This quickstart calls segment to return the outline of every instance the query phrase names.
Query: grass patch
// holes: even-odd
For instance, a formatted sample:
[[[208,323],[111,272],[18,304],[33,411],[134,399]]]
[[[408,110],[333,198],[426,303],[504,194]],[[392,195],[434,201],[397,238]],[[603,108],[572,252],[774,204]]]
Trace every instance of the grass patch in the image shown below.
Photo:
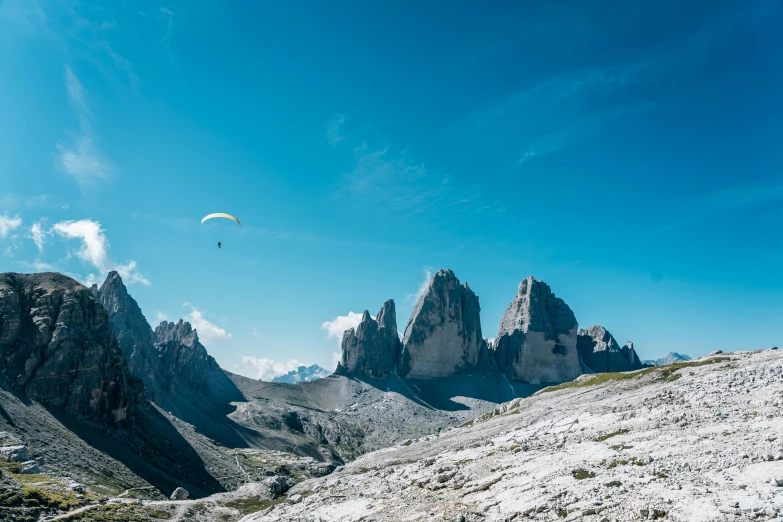
[[[594,439],[593,438],[594,442],[602,442],[608,440],[608,439],[616,436],[625,434],[629,433],[629,429],[620,429],[620,430],[600,436]]]
[[[413,440],[411,439],[409,439],[405,441],[401,443],[400,442],[400,446],[410,446],[413,442]]]
[[[620,451],[633,448],[633,446],[627,445],[623,443],[623,444],[614,445],[610,446],[611,448],[612,449],[616,451]]]
[[[613,481],[612,481],[605,484],[605,486],[610,487],[619,487],[623,484],[619,481],[615,481],[617,480]]]
[[[138,506],[126,504],[109,504],[95,507],[86,511],[66,517],[62,521],[71,522],[156,522],[162,519],[169,519],[171,515],[167,512],[158,510],[146,510]]]
[[[284,502],[287,498],[287,496],[281,496],[271,500],[266,500],[255,497],[250,497],[236,500],[224,503],[223,505],[227,507],[237,509],[242,515],[246,515],[264,510],[274,505]]]
[[[675,380],[679,377],[673,377],[676,371],[685,368],[702,366],[726,362],[732,360],[728,357],[715,357],[701,361],[682,361],[663,366],[659,366],[648,368],[633,372],[622,372],[591,374],[584,376],[578,381],[573,381],[545,388],[536,393],[538,394],[566,389],[579,388],[590,386],[595,386],[606,383],[616,381],[637,380],[647,376],[651,376],[658,379]]]
[[[470,420],[466,422],[457,427],[461,428],[465,428],[468,427],[473,426],[474,422],[474,420]]]
[[[663,479],[669,478],[668,475],[662,472],[657,472],[653,474],[655,477]]]
[[[740,490],[745,490],[747,487],[747,485],[743,484],[738,486]]]
[[[618,466],[622,466],[632,464],[630,465],[643,466],[647,464],[636,457],[633,457],[629,459],[616,459],[612,461],[612,462],[608,464],[607,468],[612,469]]]
[[[579,468],[572,471],[572,476],[577,480],[582,480],[595,477],[594,473],[584,469]]]
[[[568,516],[568,512],[566,509],[560,508],[559,510],[558,508],[557,514],[559,518],[565,518]]]
[[[769,442],[773,442],[777,440],[777,437],[771,437],[766,440]]]

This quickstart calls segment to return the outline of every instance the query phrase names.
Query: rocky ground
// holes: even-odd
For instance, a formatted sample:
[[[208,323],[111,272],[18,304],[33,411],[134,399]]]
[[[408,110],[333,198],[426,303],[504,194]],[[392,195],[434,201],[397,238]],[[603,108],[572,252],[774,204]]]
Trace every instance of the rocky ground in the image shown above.
[[[287,500],[244,518],[242,522],[303,521],[360,521],[438,520],[461,521],[554,520],[618,521],[652,519],[683,521],[752,520],[783,520],[783,353],[777,349],[760,352],[724,354],[629,373],[585,375],[571,383],[545,389],[530,398],[516,400],[465,425],[367,454],[323,478],[303,481],[287,492]]]
[[[394,375],[381,379],[361,379],[335,375],[317,381],[295,384],[269,383],[232,375],[232,379],[247,398],[247,402],[235,403],[237,410],[228,417],[240,425],[254,430],[264,436],[267,447],[278,440],[276,449],[321,458],[328,462],[352,460],[362,454],[466,422],[480,413],[494,410],[502,402],[526,390],[512,390],[507,383],[477,376],[432,380],[428,383],[404,380]]]

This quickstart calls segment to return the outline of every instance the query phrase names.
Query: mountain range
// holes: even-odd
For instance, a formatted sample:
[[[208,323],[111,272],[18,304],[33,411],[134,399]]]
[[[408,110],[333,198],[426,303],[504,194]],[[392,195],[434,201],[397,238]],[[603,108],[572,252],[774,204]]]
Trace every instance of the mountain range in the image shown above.
[[[59,481],[77,481],[90,491],[107,495],[132,494],[159,500],[181,486],[191,498],[204,497],[276,476],[273,497],[300,480],[325,474],[363,454],[471,421],[478,415],[496,410],[502,402],[528,396],[547,386],[570,381],[585,373],[634,371],[643,367],[631,343],[621,347],[606,329],[597,325],[580,331],[572,310],[543,282],[530,277],[521,281],[492,342],[483,336],[478,296],[450,270],[439,270],[419,299],[401,337],[398,332],[394,301],[386,301],[374,319],[366,310],[359,325],[344,332],[340,362],[333,376],[318,366],[301,367],[268,383],[223,371],[199,340],[198,333],[187,321],[161,322],[154,330],[116,272],[111,272],[102,285],[88,288],[61,274],[0,274],[0,430],[5,434],[0,443],[0,453],[28,457],[25,465]],[[31,483],[16,465],[10,466],[11,494],[19,497]],[[24,499],[11,508],[43,510]],[[75,506],[90,502],[90,497],[74,499]]]
[[[289,383],[309,382],[327,377],[332,373],[315,364],[308,367],[304,366],[299,366],[296,370],[292,370],[286,374],[277,376],[272,379],[272,382]]]

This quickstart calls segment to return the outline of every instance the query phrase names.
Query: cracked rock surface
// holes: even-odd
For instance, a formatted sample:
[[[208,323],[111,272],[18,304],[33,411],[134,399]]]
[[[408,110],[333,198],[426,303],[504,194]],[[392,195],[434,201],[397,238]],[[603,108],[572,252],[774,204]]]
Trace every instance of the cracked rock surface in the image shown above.
[[[245,517],[243,522],[309,521],[479,521],[546,520],[626,521],[650,519],[681,521],[780,520],[783,502],[783,356],[778,350],[717,355],[629,373],[585,375],[573,382],[546,389],[529,398],[515,400],[465,426],[365,455],[328,476],[295,485],[288,493],[290,500]]]

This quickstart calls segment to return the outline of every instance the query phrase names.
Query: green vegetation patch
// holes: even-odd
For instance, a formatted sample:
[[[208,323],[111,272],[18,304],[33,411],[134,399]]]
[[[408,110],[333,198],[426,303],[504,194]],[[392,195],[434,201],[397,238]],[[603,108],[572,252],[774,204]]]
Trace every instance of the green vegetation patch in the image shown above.
[[[284,502],[287,498],[287,496],[281,496],[272,500],[261,499],[257,497],[251,497],[234,500],[223,504],[226,507],[237,509],[242,515],[246,515],[264,510],[274,505]]]
[[[568,389],[595,386],[615,381],[637,380],[647,376],[651,376],[659,380],[662,379],[672,381],[680,377],[673,377],[678,370],[690,367],[696,367],[726,362],[732,360],[728,357],[714,357],[709,359],[701,361],[682,361],[663,366],[647,368],[633,372],[622,372],[591,374],[584,376],[579,380],[548,387],[541,390],[536,394]]]
[[[594,442],[602,442],[608,440],[608,439],[616,436],[625,434],[629,433],[629,429],[621,429],[614,432],[609,433],[598,437],[594,439]]]
[[[85,511],[68,516],[61,520],[68,522],[158,522],[161,520],[167,520],[171,518],[171,514],[166,511],[149,509],[133,504],[108,504],[96,506]]]
[[[572,476],[577,480],[582,480],[595,477],[595,473],[589,471],[584,469],[579,468],[572,471]]]
[[[616,480],[612,481],[611,481],[605,484],[605,486],[610,487],[619,487],[623,484],[619,481]]]

